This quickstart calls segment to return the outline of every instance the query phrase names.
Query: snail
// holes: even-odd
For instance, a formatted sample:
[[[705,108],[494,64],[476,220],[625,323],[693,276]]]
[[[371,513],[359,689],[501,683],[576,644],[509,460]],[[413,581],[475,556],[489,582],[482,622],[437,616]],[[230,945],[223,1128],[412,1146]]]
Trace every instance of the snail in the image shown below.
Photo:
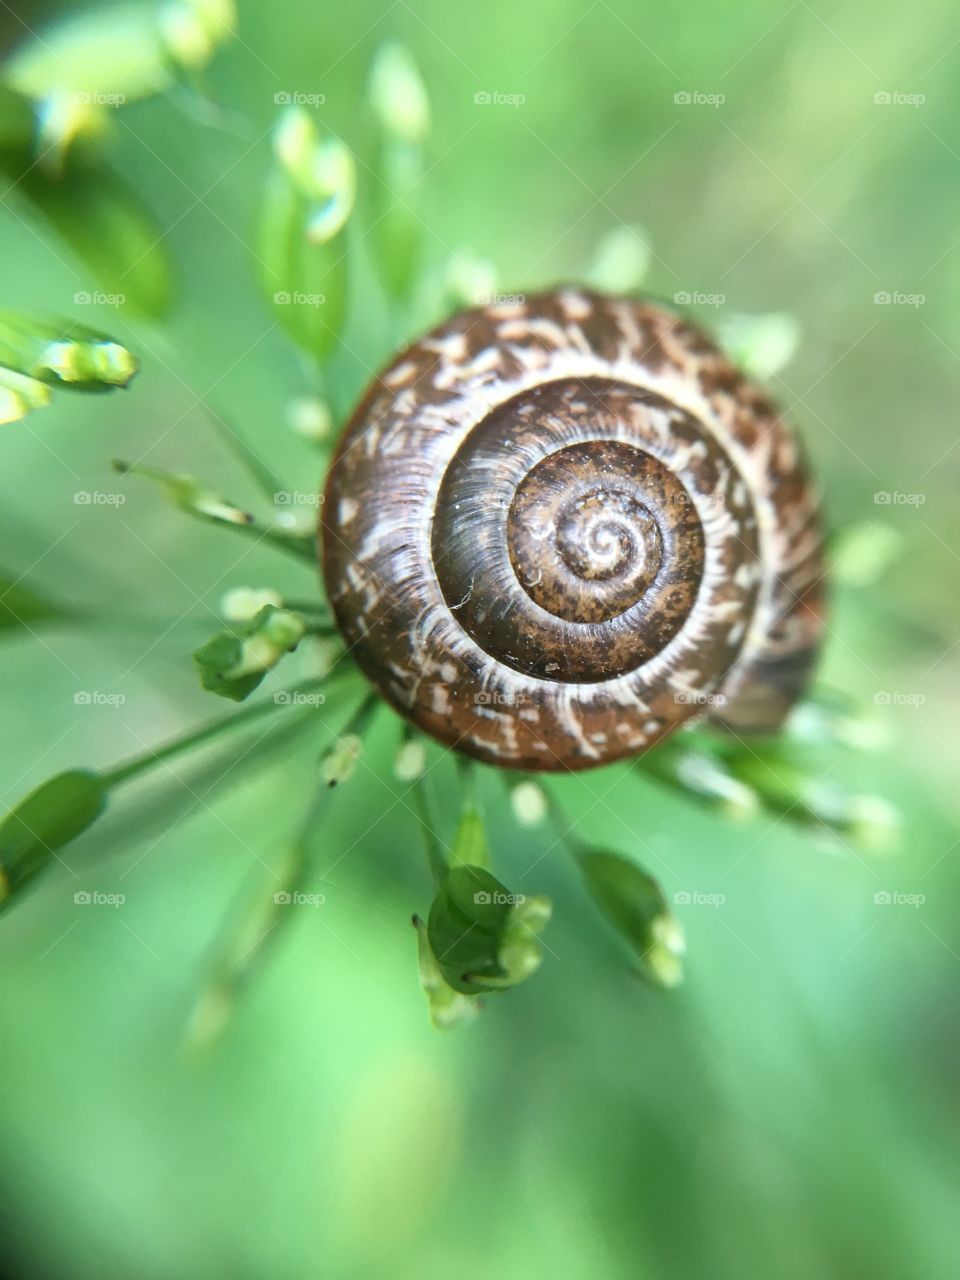
[[[322,561],[328,599],[350,652],[389,704],[436,740],[489,763],[521,770],[580,770],[639,753],[694,717],[707,718],[738,734],[775,732],[809,681],[823,627],[823,548],[818,498],[798,443],[769,400],[699,330],[658,304],[568,287],[459,313],[407,348],[376,378],[345,429],[329,471],[323,506]]]

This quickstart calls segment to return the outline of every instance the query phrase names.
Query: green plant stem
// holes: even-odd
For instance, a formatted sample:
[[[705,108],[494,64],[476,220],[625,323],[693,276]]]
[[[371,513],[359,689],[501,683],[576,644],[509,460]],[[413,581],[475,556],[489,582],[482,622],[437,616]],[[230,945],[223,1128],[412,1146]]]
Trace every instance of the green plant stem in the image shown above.
[[[248,473],[255,484],[271,503],[276,502],[276,495],[289,488],[256,453],[237,430],[216,407],[206,405],[205,410],[207,417],[228,449],[237,459]]]
[[[254,518],[247,523],[237,524],[197,515],[196,518],[208,523],[231,529],[254,539],[275,547],[314,567],[317,560],[316,543],[313,535],[288,535],[269,528],[265,528]]]
[[[423,839],[430,872],[438,889],[445,882],[448,872],[448,863],[440,841],[436,834],[429,798],[427,794],[425,779],[421,776],[411,786],[418,821]]]
[[[297,696],[319,690],[330,682],[331,676],[303,681],[289,690],[284,700],[278,700],[276,695],[271,700],[258,702],[232,715],[212,722],[191,733],[179,737],[139,755],[112,771],[103,775],[105,786],[112,788],[134,779],[155,767],[209,742],[236,727],[253,722],[283,707],[298,705]]]

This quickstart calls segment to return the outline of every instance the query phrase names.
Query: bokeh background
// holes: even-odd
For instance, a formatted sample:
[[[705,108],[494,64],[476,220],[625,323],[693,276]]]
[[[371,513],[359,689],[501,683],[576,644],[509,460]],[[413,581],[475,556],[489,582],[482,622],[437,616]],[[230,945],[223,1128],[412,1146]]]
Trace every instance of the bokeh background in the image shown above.
[[[784,821],[732,826],[619,768],[571,783],[567,802],[596,840],[645,861],[669,891],[723,895],[723,905],[678,907],[690,945],[685,986],[669,995],[640,985],[584,896],[574,868],[540,831],[518,832],[486,780],[497,868],[505,882],[555,899],[543,970],[455,1036],[432,1030],[418,985],[410,916],[431,894],[413,820],[389,771],[397,726],[384,714],[351,798],[334,809],[318,839],[314,885],[327,899],[288,927],[214,1053],[185,1061],[180,1039],[224,912],[259,860],[274,858],[314,776],[318,737],[309,723],[250,737],[226,787],[223,758],[191,762],[133,789],[4,920],[0,938],[0,1215],[11,1274],[72,1278],[524,1277],[956,1277],[960,1263],[956,1223],[958,915],[958,375],[960,371],[960,19],[948,0],[866,8],[856,0],[637,6],[625,0],[492,0],[481,6],[355,0],[350,5],[244,0],[238,30],[208,71],[209,91],[238,117],[231,130],[202,127],[165,95],[124,107],[112,143],[119,166],[156,215],[176,272],[177,304],[164,326],[143,325],[121,308],[75,310],[75,293],[94,286],[84,267],[6,191],[0,216],[4,306],[73,315],[111,330],[143,359],[144,371],[126,395],[58,401],[0,438],[2,564],[49,593],[83,607],[142,613],[141,624],[49,630],[3,643],[3,800],[9,804],[59,768],[111,763],[215,713],[188,659],[227,586],[274,583],[307,594],[311,574],[179,517],[149,487],[125,485],[123,506],[77,505],[75,493],[119,491],[107,461],[117,454],[203,475],[244,502],[250,489],[205,423],[199,400],[215,401],[301,490],[317,485],[324,464],[284,427],[285,405],[305,386],[302,366],[261,303],[251,249],[278,93],[324,94],[319,119],[363,154],[370,132],[363,91],[372,53],[387,37],[404,40],[420,64],[435,109],[425,220],[433,263],[466,248],[495,261],[509,290],[578,277],[602,234],[621,223],[645,225],[654,249],[650,291],[709,295],[700,316],[790,311],[804,337],[774,388],[805,435],[837,531],[877,521],[896,533],[896,549],[872,582],[837,587],[822,675],[892,726],[888,750],[843,764],[859,786],[899,804],[904,822],[900,852],[885,858],[826,848]],[[334,394],[344,407],[390,350],[390,323],[365,302],[361,279]],[[14,3],[0,14],[5,49],[40,32],[75,6]],[[76,888],[125,894],[123,908],[74,906]],[[77,690],[122,693],[124,705],[74,705]],[[519,104],[475,102],[477,92],[523,97]]]

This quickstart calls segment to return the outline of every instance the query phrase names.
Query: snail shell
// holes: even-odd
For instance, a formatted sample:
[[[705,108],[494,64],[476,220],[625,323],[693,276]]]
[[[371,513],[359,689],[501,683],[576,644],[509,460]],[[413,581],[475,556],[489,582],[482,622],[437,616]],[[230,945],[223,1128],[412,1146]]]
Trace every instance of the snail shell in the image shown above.
[[[532,770],[583,769],[639,752],[695,715],[721,721],[736,732],[775,730],[808,681],[822,631],[822,546],[817,499],[796,442],[769,401],[699,331],[658,305],[567,288],[460,313],[406,349],[373,383],[345,431],[329,474],[323,510],[323,566],[329,600],[352,655],[390,704],[439,741],[494,764]]]

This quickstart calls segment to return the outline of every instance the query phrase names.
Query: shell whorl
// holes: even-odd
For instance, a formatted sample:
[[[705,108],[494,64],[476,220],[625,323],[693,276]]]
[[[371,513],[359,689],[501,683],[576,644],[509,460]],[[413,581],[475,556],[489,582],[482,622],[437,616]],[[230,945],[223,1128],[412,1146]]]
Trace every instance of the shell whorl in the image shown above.
[[[660,306],[569,288],[459,314],[411,346],[375,381],[344,433],[330,472],[323,510],[323,563],[328,595],[341,631],[362,669],[396,708],[443,743],[513,769],[586,769],[640,751],[693,716],[709,714],[737,731],[769,731],[778,725],[808,680],[822,631],[822,549],[817,500],[796,442],[768,400],[700,333]]]

